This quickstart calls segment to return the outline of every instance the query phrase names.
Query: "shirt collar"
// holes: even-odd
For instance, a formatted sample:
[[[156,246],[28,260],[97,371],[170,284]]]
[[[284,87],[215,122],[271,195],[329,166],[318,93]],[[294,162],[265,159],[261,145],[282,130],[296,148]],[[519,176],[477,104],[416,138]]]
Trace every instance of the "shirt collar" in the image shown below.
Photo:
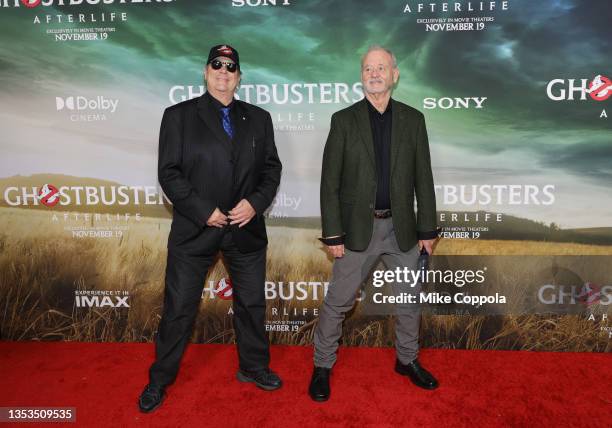
[[[232,109],[235,104],[235,99],[233,98],[230,104],[226,106],[224,105],[218,100],[208,92],[206,92],[206,95],[209,100],[211,104],[215,109],[220,110],[224,108],[228,108]]]
[[[364,99],[366,100],[368,107],[368,109],[371,114],[375,113],[375,114],[380,116],[385,115],[387,115],[391,113],[392,105],[392,99],[390,98],[385,111],[381,113],[377,110],[367,98]]]

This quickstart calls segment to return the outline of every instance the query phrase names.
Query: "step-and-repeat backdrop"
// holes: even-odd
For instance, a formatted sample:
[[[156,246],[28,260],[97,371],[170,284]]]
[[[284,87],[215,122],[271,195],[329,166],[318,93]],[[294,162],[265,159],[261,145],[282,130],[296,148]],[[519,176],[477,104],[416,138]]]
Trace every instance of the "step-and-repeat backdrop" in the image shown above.
[[[329,284],[332,262],[320,244],[319,189],[322,153],[332,113],[363,99],[359,58],[372,43],[387,46],[397,55],[401,78],[392,97],[423,111],[427,120],[438,206],[438,221],[443,230],[427,279],[421,337],[423,346],[451,348],[611,351],[612,325],[608,318],[612,301],[612,145],[610,127],[610,16],[607,1],[575,0],[441,1],[239,0],[0,0],[0,145],[0,339],[9,340],[152,341],[161,315],[166,248],[172,208],[161,192],[156,175],[158,132],[163,108],[203,94],[202,70],[210,46],[226,42],[240,51],[243,77],[236,97],[267,109],[273,118],[277,148],[284,167],[281,187],[267,214],[270,239],[265,289],[268,306],[267,328],[273,343],[310,345],[321,302]],[[368,280],[345,324],[344,345],[391,346],[393,338],[393,312],[379,306],[389,286]],[[231,282],[220,259],[205,282],[193,338],[195,342],[233,343]]]

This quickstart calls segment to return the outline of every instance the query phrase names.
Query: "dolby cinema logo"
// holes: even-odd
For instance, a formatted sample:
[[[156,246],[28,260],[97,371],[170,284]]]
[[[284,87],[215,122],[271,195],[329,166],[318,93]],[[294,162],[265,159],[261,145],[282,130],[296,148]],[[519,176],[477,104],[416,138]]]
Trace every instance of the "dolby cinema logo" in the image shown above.
[[[55,97],[56,110],[64,114],[70,120],[74,122],[87,122],[106,121],[111,115],[115,113],[118,107],[119,99],[114,99],[99,95],[94,97],[79,96]]]

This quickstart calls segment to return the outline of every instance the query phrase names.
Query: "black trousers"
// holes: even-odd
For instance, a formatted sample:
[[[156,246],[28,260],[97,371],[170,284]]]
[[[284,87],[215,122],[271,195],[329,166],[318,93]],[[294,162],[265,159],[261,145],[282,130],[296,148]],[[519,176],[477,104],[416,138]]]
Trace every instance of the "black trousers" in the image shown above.
[[[173,382],[178,372],[181,359],[192,334],[193,326],[197,314],[208,269],[215,260],[216,254],[198,257],[178,255],[169,250],[166,271],[164,307],[156,339],[156,359],[149,372],[150,384],[154,385],[165,386]],[[266,266],[266,247],[250,253],[241,253],[232,241],[232,234],[229,229],[225,229],[219,246],[225,260],[233,288],[233,323],[236,336],[240,368],[249,371],[258,370],[269,367],[269,343],[265,328],[265,314],[266,306],[264,289]]]

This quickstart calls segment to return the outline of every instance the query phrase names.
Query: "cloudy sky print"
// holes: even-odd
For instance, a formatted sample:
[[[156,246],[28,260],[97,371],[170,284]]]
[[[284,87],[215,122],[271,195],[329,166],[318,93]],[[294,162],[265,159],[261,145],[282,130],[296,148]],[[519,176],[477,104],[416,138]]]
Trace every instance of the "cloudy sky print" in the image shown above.
[[[509,0],[505,11],[498,0],[496,10],[442,12],[440,0],[436,11],[417,11],[419,2],[390,0],[384,1],[292,0],[289,6],[233,7],[232,0],[198,1],[178,0],[166,3],[63,6],[0,7],[0,61],[2,146],[1,177],[42,173],[54,173],[110,180],[130,185],[156,184],[157,137],[163,108],[189,96],[187,87],[199,88],[208,48],[219,43],[229,43],[240,52],[244,87],[298,84],[303,99],[298,103],[262,103],[275,119],[277,147],[284,165],[282,193],[304,196],[296,216],[317,216],[319,211],[318,196],[321,157],[332,113],[353,103],[356,94],[349,89],[349,103],[342,98],[322,103],[321,83],[343,83],[350,89],[360,78],[360,56],[372,43],[387,46],[396,53],[401,76],[393,97],[422,111],[426,116],[436,185],[554,185],[554,204],[504,204],[484,206],[445,205],[439,193],[439,210],[486,209],[568,227],[609,227],[612,216],[612,141],[609,122],[610,98],[600,101],[574,93],[574,100],[552,100],[546,89],[555,78],[564,81],[552,86],[552,95],[558,98],[568,89],[568,79],[592,81],[596,75],[610,77],[611,26],[608,2],[595,0]],[[452,17],[492,17],[480,31],[429,31],[418,20]],[[98,102],[117,100],[116,109],[96,106],[94,114],[104,113],[106,120],[73,120],[65,101],[71,97]],[[111,27],[105,40],[56,41],[53,29]],[[67,15],[81,13],[97,22],[67,23]],[[306,84],[316,84],[311,101]],[[454,108],[457,99],[467,99],[467,104]],[[128,19],[109,21],[111,13]],[[466,9],[468,1],[457,0]],[[13,6],[13,0],[0,4]],[[478,109],[474,98],[482,101]]]

